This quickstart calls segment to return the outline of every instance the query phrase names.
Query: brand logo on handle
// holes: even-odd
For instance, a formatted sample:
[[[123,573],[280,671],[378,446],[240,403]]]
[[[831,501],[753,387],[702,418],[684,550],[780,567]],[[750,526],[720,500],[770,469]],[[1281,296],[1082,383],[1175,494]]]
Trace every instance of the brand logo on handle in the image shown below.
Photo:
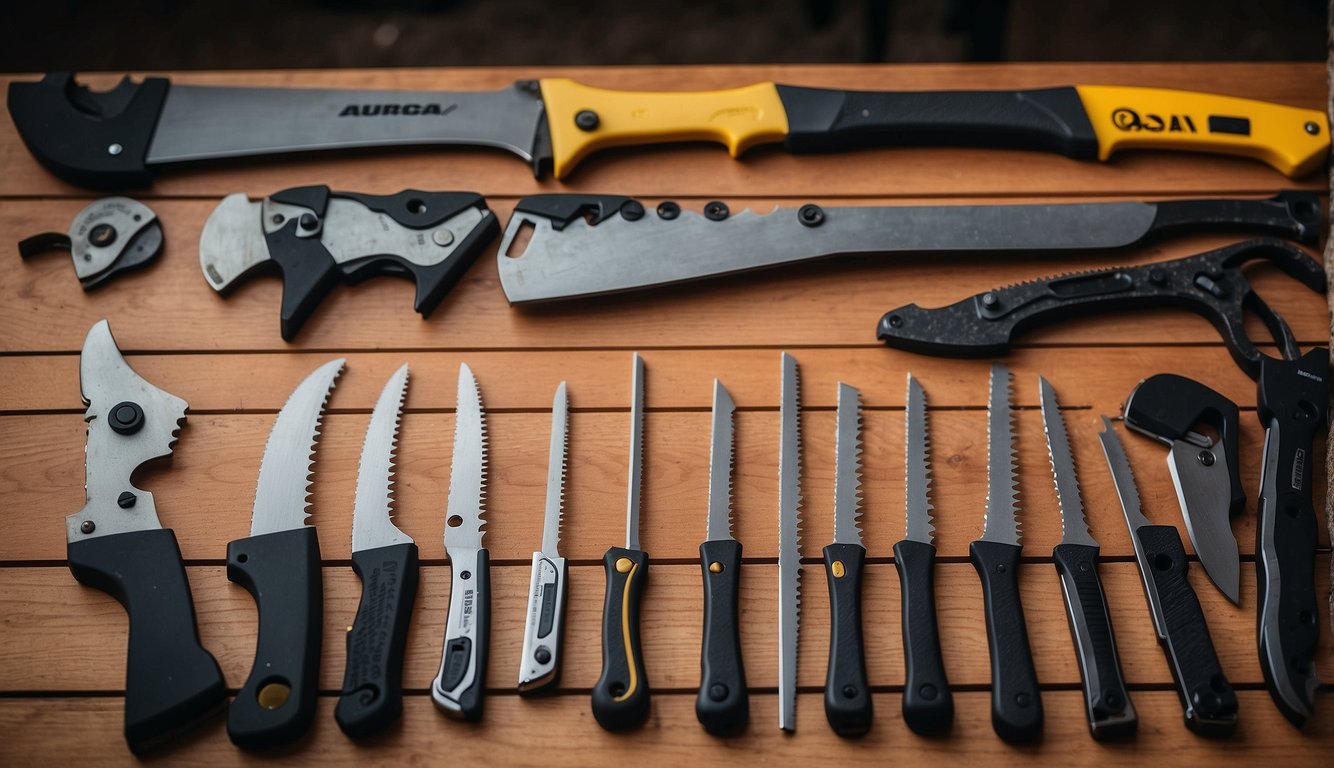
[[[1198,133],[1197,128],[1189,115],[1161,115],[1153,113],[1141,113],[1130,108],[1122,107],[1112,111],[1111,119],[1114,126],[1124,132],[1179,133]]]
[[[1306,453],[1305,449],[1299,448],[1295,451],[1293,463],[1291,482],[1291,488],[1295,491],[1302,491],[1304,483],[1304,467],[1306,459]]]

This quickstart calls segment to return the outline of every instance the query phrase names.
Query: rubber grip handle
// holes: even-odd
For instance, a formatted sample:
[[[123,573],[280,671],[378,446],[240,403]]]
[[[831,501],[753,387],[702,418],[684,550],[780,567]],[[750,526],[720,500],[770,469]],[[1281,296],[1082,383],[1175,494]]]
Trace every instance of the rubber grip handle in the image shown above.
[[[1158,635],[1177,685],[1186,724],[1191,730],[1203,736],[1217,738],[1231,736],[1237,722],[1238,700],[1220,665],[1199,601],[1187,578],[1189,564],[1177,529],[1173,526],[1143,525],[1133,531],[1144,554],[1140,566],[1146,585],[1159,609],[1155,614]]]
[[[717,736],[733,735],[745,729],[749,714],[749,702],[742,659],[738,620],[739,580],[741,569],[742,546],[739,541],[727,539],[703,542],[700,547],[701,563],[704,586],[704,610],[701,658],[701,681],[695,707],[697,718],[706,731]]]
[[[200,644],[191,593],[174,532],[165,528],[94,537],[67,544],[69,568],[77,581],[111,595],[126,609],[129,628],[123,734],[132,753],[143,754],[222,708],[226,702],[226,685],[216,661]]]
[[[448,716],[468,722],[476,722],[482,718],[486,675],[488,669],[490,614],[489,554],[485,548],[471,549],[455,548],[449,555],[452,577],[449,608],[440,669],[433,684],[432,697],[437,707]]]
[[[901,586],[902,631],[905,660],[905,683],[903,699],[903,716],[910,729],[921,735],[942,734],[951,728],[954,715],[954,704],[943,664],[939,639],[934,586],[935,547],[928,543],[904,539],[894,546],[894,555]]]
[[[866,550],[862,545],[834,543],[825,547],[823,553],[829,592],[831,615],[831,630],[829,659],[824,699],[826,717],[833,731],[843,737],[861,736],[868,732],[872,724],[873,708],[865,665],[861,608],[862,580]]]
[[[637,728],[647,720],[650,710],[650,691],[641,647],[639,621],[642,596],[648,575],[648,557],[645,551],[611,547],[604,557],[606,584],[602,633],[602,672],[592,691],[592,711],[598,723],[607,731],[623,731]]]
[[[1034,742],[1042,735],[1043,709],[1019,592],[1018,575],[1021,547],[999,542],[979,540],[970,544],[970,558],[981,579],[992,676],[992,721],[994,730],[1003,741],[1015,744]]]
[[[229,542],[227,554],[227,579],[244,587],[256,600],[259,618],[257,649],[251,672],[229,709],[227,732],[234,745],[247,749],[268,748],[291,742],[304,734],[314,719],[322,635],[323,602],[321,562],[316,528],[309,526]]]
[[[353,738],[366,737],[384,729],[400,717],[403,709],[402,692],[402,670],[405,646],[419,577],[418,548],[413,542],[352,552],[352,565],[362,584],[362,593],[356,617],[346,636],[346,664],[341,694],[334,712],[335,720],[344,733]]]
[[[1097,569],[1099,547],[1076,544],[1060,544],[1053,549],[1053,556],[1060,578],[1085,695],[1086,710],[1092,735],[1098,741],[1132,736],[1137,730],[1137,714],[1132,704],[1123,678],[1104,590]]]

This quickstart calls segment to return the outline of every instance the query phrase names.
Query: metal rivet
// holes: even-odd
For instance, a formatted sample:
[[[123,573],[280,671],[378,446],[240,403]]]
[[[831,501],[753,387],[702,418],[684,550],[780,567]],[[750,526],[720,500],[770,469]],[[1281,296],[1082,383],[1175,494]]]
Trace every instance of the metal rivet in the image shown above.
[[[109,155],[116,156],[122,153],[123,149],[122,145],[118,143],[113,143],[108,146],[107,151]]]
[[[710,573],[717,574],[724,572],[724,567],[719,561],[714,561],[709,564],[708,569]]]
[[[901,316],[895,315],[890,315],[888,319],[889,325],[894,328],[898,328],[903,325],[903,321]]]
[[[657,214],[661,219],[668,220],[673,220],[679,217],[681,211],[680,207],[677,203],[670,201],[664,201],[657,206],[656,210]]]
[[[91,520],[85,520],[80,526],[80,531],[85,534],[90,534],[94,532],[96,528],[95,523]]]
[[[257,693],[257,701],[264,709],[274,710],[283,706],[289,699],[292,689],[284,683],[274,682],[262,686]]]
[[[991,291],[984,293],[981,300],[984,307],[991,309],[997,308],[1000,304],[999,296],[995,293]]]
[[[596,130],[600,123],[600,119],[597,113],[591,110],[580,110],[575,117],[575,124],[581,131],[590,132]]]
[[[823,223],[825,219],[825,214],[820,206],[813,204],[806,204],[801,207],[798,212],[798,217],[801,224],[810,227],[816,227]]]
[[[1310,135],[1314,136],[1320,134],[1320,126],[1316,123],[1312,121],[1309,121],[1304,124],[1304,130]]]
[[[144,423],[144,415],[142,410],[135,402],[123,401],[112,408],[109,414],[108,423],[112,430],[121,435],[130,435],[139,431]]]
[[[1213,466],[1216,459],[1214,454],[1210,451],[1206,450],[1201,450],[1198,455],[1198,460],[1203,466],[1208,467]]]
[[[299,219],[299,226],[305,230],[314,230],[319,225],[319,221],[318,217],[311,213],[307,212],[302,214]]]
[[[136,505],[137,497],[132,492],[124,491],[119,496],[117,500],[118,506],[123,509],[128,509]]]
[[[540,664],[546,664],[550,662],[552,657],[551,650],[544,646],[537,648],[534,654],[535,661]]]
[[[620,213],[623,218],[628,221],[636,221],[642,219],[645,212],[642,204],[635,200],[629,200],[622,205],[620,209]]]
[[[831,566],[832,575],[836,578],[842,578],[845,576],[846,570],[844,563],[840,560],[835,560]]]
[[[471,576],[471,571],[465,570],[460,573],[460,578],[465,581],[470,580]]]
[[[101,223],[93,227],[89,233],[89,242],[96,247],[105,247],[112,244],[116,240],[117,232],[113,226],[105,223]]]
[[[704,208],[704,214],[706,218],[712,221],[720,221],[726,219],[730,214],[730,210],[724,202],[720,201],[709,201]]]
[[[621,557],[615,562],[615,569],[620,573],[627,573],[632,569],[634,564],[629,558]]]
[[[432,241],[438,246],[445,247],[451,245],[454,241],[454,235],[450,230],[441,228],[432,232]]]

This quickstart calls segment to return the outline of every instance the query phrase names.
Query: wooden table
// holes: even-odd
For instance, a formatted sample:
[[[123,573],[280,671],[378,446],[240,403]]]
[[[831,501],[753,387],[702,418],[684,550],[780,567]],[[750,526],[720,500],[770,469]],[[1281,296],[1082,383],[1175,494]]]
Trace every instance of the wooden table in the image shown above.
[[[1005,361],[1015,372],[1025,552],[1023,598],[1048,720],[1041,745],[1014,749],[995,738],[989,722],[989,670],[979,586],[966,546],[981,533],[985,493],[985,362],[935,359],[884,349],[872,332],[883,310],[912,301],[938,306],[983,289],[1057,271],[1175,258],[1231,242],[1228,236],[1185,237],[1110,256],[844,259],[635,295],[529,310],[506,305],[491,252],[481,258],[428,321],[412,313],[410,285],[388,278],[334,291],[292,345],[278,338],[279,280],[255,279],[224,301],[201,278],[196,245],[204,219],[224,194],[243,191],[255,198],[302,183],[384,194],[408,188],[481,191],[504,222],[518,195],[557,190],[628,194],[698,207],[711,198],[766,211],[771,205],[1112,199],[1269,194],[1284,186],[1323,190],[1323,173],[1293,183],[1254,161],[1142,152],[1102,165],[1022,152],[902,148],[809,158],[761,149],[734,163],[716,146],[610,151],[585,162],[568,184],[534,181],[524,164],[498,152],[455,150],[327,155],[223,164],[167,176],[138,196],[159,212],[169,244],[158,264],[85,294],[63,255],[22,262],[12,252],[0,278],[0,488],[6,503],[0,562],[0,764],[133,763],[121,737],[126,627],[123,610],[105,594],[77,585],[65,566],[64,515],[81,508],[84,438],[77,358],[87,328],[103,317],[140,374],[191,403],[172,468],[144,473],[164,525],[175,529],[187,562],[202,637],[235,690],[251,667],[256,619],[251,597],[224,577],[225,543],[247,534],[258,464],[276,410],[307,371],[340,354],[349,366],[332,398],[316,465],[312,506],[325,560],[325,633],[319,718],[311,734],[281,755],[286,763],[503,765],[836,763],[1098,765],[1252,763],[1327,765],[1334,746],[1334,697],[1327,682],[1304,732],[1287,725],[1265,691],[1255,649],[1254,510],[1262,438],[1252,382],[1234,365],[1208,322],[1170,311],[1090,319],[1034,333]],[[1241,451],[1248,512],[1233,525],[1243,554],[1242,607],[1231,606],[1195,566],[1191,573],[1225,671],[1239,690],[1242,717],[1235,738],[1218,744],[1188,733],[1141,591],[1126,529],[1094,433],[1098,414],[1114,414],[1139,379],[1166,370],[1200,378],[1244,406]],[[175,74],[177,82],[460,89],[495,88],[521,77],[564,75],[611,88],[674,89],[725,87],[766,79],[802,84],[893,89],[1032,87],[1080,82],[1195,88],[1321,108],[1329,96],[1320,64],[1119,65],[684,68],[544,71],[499,69]],[[357,458],[372,404],[387,376],[404,361],[413,367],[399,454],[397,523],[419,543],[424,566],[406,660],[404,723],[370,745],[353,745],[331,718],[360,587],[350,567],[350,524]],[[480,726],[447,721],[434,710],[427,691],[438,664],[450,581],[442,543],[457,366],[465,360],[479,376],[492,447],[487,539],[494,565],[493,641],[486,717]],[[1141,721],[1137,740],[1101,745],[1088,736],[1075,658],[1050,552],[1062,533],[1037,406],[1038,374],[1053,381],[1065,408],[1125,671]],[[753,721],[744,737],[717,741],[694,721],[702,600],[697,548],[704,535],[711,383],[718,376],[737,400],[736,534],[746,547],[740,618]],[[829,616],[819,550],[831,540],[835,382],[859,386],[865,405],[866,639],[877,720],[868,738],[851,742],[832,735],[821,711]],[[940,627],[958,718],[948,739],[918,738],[903,725],[899,588],[890,550],[903,533],[903,413],[906,372],[920,378],[931,401]],[[591,718],[588,692],[600,669],[601,554],[623,537],[631,350],[647,360],[646,470],[643,483],[643,544],[654,560],[642,628],[654,703],[649,725],[629,736],[604,733]],[[564,677],[558,695],[527,701],[514,694],[530,555],[540,542],[552,390],[567,379],[573,408],[563,547],[572,571]],[[795,354],[803,376],[804,583],[797,735],[777,730],[776,532],[779,350]],[[32,161],[6,118],[0,129],[0,242],[64,228],[94,195],[59,182]],[[1291,280],[1260,270],[1254,282],[1308,347],[1328,340],[1325,302]],[[1148,515],[1182,524],[1160,445],[1126,437]],[[234,749],[217,720],[158,759],[169,764],[246,764],[264,759]],[[1323,680],[1334,681],[1334,647],[1326,615],[1317,663]],[[1330,549],[1323,525],[1317,574],[1328,573]]]

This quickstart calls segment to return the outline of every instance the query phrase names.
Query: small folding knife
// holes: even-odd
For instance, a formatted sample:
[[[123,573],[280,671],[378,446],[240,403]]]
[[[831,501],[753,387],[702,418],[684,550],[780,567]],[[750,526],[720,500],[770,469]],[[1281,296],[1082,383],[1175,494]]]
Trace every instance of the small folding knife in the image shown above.
[[[163,246],[163,229],[155,213],[144,204],[127,197],[108,197],[94,201],[75,216],[67,233],[51,232],[38,234],[24,239],[18,245],[21,257],[27,259],[55,249],[70,250],[76,275],[85,291],[98,287],[121,273],[145,266],[161,253]]]
[[[332,191],[324,185],[286,189],[254,202],[241,192],[227,196],[207,219],[200,240],[200,262],[206,280],[219,293],[227,293],[242,278],[261,266],[276,267],[282,276],[281,334],[285,341],[293,340],[321,300],[338,283],[356,284],[381,273],[408,277],[416,283],[415,311],[427,317],[499,231],[498,221],[479,194],[468,192],[428,192],[409,190],[384,196]]]

